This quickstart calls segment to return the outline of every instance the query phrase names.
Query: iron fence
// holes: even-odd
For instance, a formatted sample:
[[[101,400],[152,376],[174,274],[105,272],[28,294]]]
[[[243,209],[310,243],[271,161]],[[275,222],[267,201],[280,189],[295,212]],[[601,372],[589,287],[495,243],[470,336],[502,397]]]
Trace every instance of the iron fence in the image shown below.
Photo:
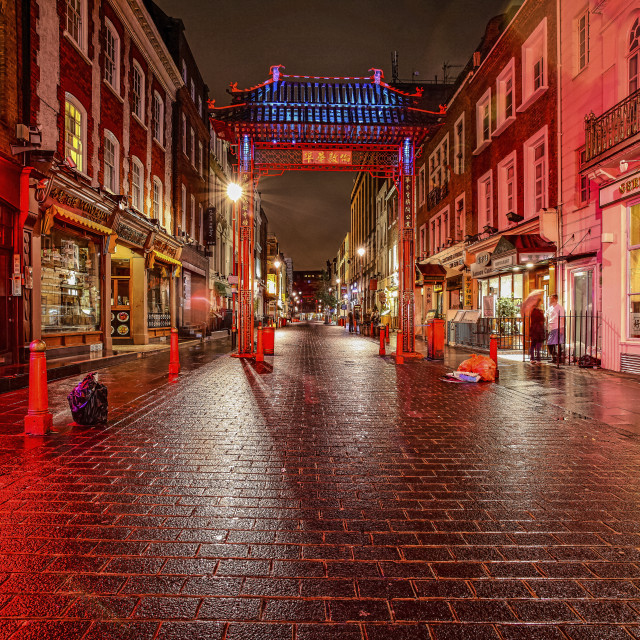
[[[559,346],[549,345],[546,339],[542,345],[541,354],[543,359],[552,360],[558,365],[563,364],[586,366],[599,366],[601,355],[601,320],[599,314],[567,314],[559,318]],[[499,351],[515,353],[521,352],[523,361],[528,360],[531,344],[529,334],[530,318],[512,317],[500,317],[496,318],[480,318],[476,323],[448,322],[448,343],[485,350],[489,349],[491,335],[497,336]]]

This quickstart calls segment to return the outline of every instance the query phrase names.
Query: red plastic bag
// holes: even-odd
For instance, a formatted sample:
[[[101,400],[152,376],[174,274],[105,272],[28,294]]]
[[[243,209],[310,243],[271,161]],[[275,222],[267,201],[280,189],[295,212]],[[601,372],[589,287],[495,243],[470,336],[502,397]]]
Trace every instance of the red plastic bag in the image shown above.
[[[458,367],[458,371],[477,373],[480,375],[482,380],[495,382],[496,364],[490,357],[473,354],[470,358],[462,362]]]

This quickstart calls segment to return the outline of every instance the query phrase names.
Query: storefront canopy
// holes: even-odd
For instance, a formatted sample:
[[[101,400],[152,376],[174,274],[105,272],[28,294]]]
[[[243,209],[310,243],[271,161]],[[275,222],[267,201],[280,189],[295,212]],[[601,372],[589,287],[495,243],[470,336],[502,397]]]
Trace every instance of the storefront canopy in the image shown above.
[[[442,265],[430,263],[418,263],[416,265],[423,277],[425,284],[436,282],[439,283],[443,282],[446,278],[447,271]]]

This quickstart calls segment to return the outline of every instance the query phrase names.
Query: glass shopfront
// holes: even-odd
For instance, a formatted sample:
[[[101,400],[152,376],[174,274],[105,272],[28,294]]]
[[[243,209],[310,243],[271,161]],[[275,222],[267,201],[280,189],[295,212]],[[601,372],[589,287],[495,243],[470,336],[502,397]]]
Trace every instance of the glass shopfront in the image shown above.
[[[478,308],[483,309],[483,317],[491,316],[504,315],[509,317],[520,316],[519,308],[522,302],[524,287],[524,273],[505,273],[478,281]]]
[[[100,277],[100,256],[99,243],[87,238],[54,227],[48,236],[41,236],[41,289],[42,333],[53,333],[95,331],[100,329],[100,310],[101,300]]]
[[[640,338],[640,203],[629,207],[628,261],[628,287],[627,291],[628,303],[628,324],[629,328],[628,333],[629,338]]]
[[[171,267],[163,265],[157,264],[153,268],[148,270],[148,288],[147,292],[148,312],[148,328],[167,328],[171,326],[170,319],[170,289]]]

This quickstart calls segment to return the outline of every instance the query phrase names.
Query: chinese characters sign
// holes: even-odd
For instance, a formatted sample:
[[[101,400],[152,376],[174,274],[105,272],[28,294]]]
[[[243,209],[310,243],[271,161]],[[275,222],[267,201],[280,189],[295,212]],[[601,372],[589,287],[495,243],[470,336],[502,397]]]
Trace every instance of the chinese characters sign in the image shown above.
[[[413,226],[413,176],[409,175],[405,175],[403,178],[404,183],[403,188],[403,211],[404,227],[409,228]]]
[[[320,150],[302,150],[302,163],[305,164],[341,165],[352,165],[352,151]]]

